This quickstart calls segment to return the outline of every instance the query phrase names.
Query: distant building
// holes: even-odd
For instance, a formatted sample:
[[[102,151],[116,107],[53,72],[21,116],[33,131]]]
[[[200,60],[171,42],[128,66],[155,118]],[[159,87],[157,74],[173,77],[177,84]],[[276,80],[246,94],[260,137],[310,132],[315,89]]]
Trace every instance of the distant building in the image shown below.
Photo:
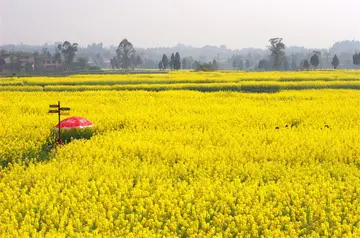
[[[49,69],[56,69],[61,67],[62,65],[63,64],[58,61],[50,57],[44,57],[40,59],[40,62],[41,68],[47,69],[51,70]]]
[[[29,64],[32,71],[36,68],[34,67],[35,65],[35,60],[34,56],[31,56],[27,57],[21,57],[17,58],[17,61],[22,65],[23,69],[25,69],[26,71],[27,66],[27,64],[28,66]]]
[[[21,57],[13,56],[13,57],[9,54],[3,54],[5,55],[0,55],[0,60],[4,60],[6,64],[10,64],[14,62],[28,63],[33,64],[34,64],[35,60],[33,56],[25,57]]]
[[[11,59],[10,56],[12,55],[8,54],[2,54],[4,55],[0,55],[0,59],[1,61],[4,60],[5,62],[5,64],[11,63]]]
[[[96,64],[92,58],[89,58],[88,61],[87,65],[88,63],[88,66],[96,66]]]
[[[10,55],[8,54],[4,54],[0,55],[0,72],[3,72],[4,68],[4,67],[7,63],[7,61]]]
[[[111,62],[110,64],[110,60],[104,60],[104,63],[103,68],[107,68],[110,69],[112,68]]]
[[[33,65],[34,65],[35,61],[34,57],[32,56],[28,57],[19,57],[18,56],[17,61],[20,61],[22,63],[29,63]]]
[[[34,64],[35,60],[33,56],[24,57],[12,56],[10,55],[12,54],[3,54],[5,55],[0,55],[0,63],[1,67],[0,71],[6,72],[10,72],[16,69],[18,70],[16,71],[22,71],[29,70],[29,66],[33,71],[34,69]]]

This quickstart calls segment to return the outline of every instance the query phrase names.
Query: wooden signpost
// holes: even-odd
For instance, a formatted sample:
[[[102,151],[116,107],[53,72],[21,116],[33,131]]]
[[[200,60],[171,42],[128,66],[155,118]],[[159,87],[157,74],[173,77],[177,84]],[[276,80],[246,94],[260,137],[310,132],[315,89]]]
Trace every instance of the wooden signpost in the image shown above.
[[[57,142],[60,143],[61,143],[61,133],[60,120],[60,116],[63,115],[70,115],[70,108],[68,107],[61,107],[60,102],[59,100],[58,103],[59,104],[49,105],[50,109],[48,113],[51,114],[57,113],[58,115],[58,126],[59,124],[58,133],[58,138]]]

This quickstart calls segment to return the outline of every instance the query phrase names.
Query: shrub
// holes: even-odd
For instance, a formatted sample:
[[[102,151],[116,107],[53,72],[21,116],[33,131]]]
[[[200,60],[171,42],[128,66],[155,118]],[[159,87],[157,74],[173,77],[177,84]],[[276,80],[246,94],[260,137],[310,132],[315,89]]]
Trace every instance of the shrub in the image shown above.
[[[83,129],[77,128],[75,129],[61,129],[61,139],[64,144],[69,143],[74,140],[83,139],[89,139],[93,136],[94,132],[93,128],[87,128]],[[52,138],[57,138],[58,136],[58,129],[53,129],[52,132]]]
[[[91,66],[87,69],[90,71],[95,71],[100,70],[102,69],[98,66]]]

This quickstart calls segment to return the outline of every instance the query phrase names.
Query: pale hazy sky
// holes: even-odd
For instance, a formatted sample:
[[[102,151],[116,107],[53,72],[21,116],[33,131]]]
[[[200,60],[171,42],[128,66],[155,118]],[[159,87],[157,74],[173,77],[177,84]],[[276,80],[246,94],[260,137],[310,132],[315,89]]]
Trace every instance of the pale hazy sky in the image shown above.
[[[0,45],[10,43],[41,44],[67,40],[85,46],[93,42],[102,42],[106,45],[117,45],[123,38],[127,38],[137,47],[173,46],[179,43],[196,46],[213,45],[219,46],[223,44],[229,48],[266,47],[269,38],[276,37],[283,37],[286,45],[296,45],[317,48],[330,47],[335,41],[348,40],[360,40],[360,23],[359,19],[360,5],[360,0],[212,0],[95,0],[0,0]]]

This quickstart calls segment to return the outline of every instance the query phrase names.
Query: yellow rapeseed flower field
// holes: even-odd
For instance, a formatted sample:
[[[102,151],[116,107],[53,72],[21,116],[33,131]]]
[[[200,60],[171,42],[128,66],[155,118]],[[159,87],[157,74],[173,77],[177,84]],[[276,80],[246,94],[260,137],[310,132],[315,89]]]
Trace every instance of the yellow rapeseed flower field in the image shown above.
[[[0,237],[194,237],[330,237],[360,237],[360,91],[327,89],[279,91],[275,93],[253,93],[213,91],[205,93],[191,90],[139,91],[115,91],[100,87],[111,87],[105,83],[101,86],[83,85],[83,92],[74,86],[51,86],[65,89],[46,91],[39,85],[15,86],[8,85],[6,90],[0,90],[0,212]],[[71,108],[71,114],[85,117],[95,123],[94,136],[89,140],[78,140],[51,150],[46,147],[53,127],[57,122],[56,116],[47,114],[48,105],[59,101]],[[236,77],[247,73],[228,73],[227,83],[219,80],[213,84],[234,83]],[[93,76],[77,76],[86,79],[101,80]],[[347,81],[333,76],[328,81]],[[179,82],[179,84],[201,84],[198,82]],[[28,82],[36,82],[36,78],[27,78]],[[202,77],[207,77],[206,73],[196,73]],[[128,75],[126,80],[132,80],[133,75]],[[21,87],[30,87],[22,93]],[[168,76],[160,74],[157,79]],[[330,71],[323,74],[338,74]],[[42,78],[49,82],[54,79]],[[188,72],[176,76],[192,74]],[[319,83],[327,83],[318,78]],[[56,78],[65,81],[69,78]]]
[[[220,83],[227,83],[256,82],[308,82],[321,81],[325,82],[332,81],[343,81],[360,82],[360,70],[329,70],[327,71],[312,71],[290,72],[256,72],[234,71],[199,72],[182,71],[178,72],[170,72],[167,74],[130,74],[101,75],[97,74],[91,75],[75,75],[64,77],[27,77],[0,78],[0,85],[5,86],[29,86],[64,85],[127,85],[150,84],[172,84],[197,83],[201,84]]]

